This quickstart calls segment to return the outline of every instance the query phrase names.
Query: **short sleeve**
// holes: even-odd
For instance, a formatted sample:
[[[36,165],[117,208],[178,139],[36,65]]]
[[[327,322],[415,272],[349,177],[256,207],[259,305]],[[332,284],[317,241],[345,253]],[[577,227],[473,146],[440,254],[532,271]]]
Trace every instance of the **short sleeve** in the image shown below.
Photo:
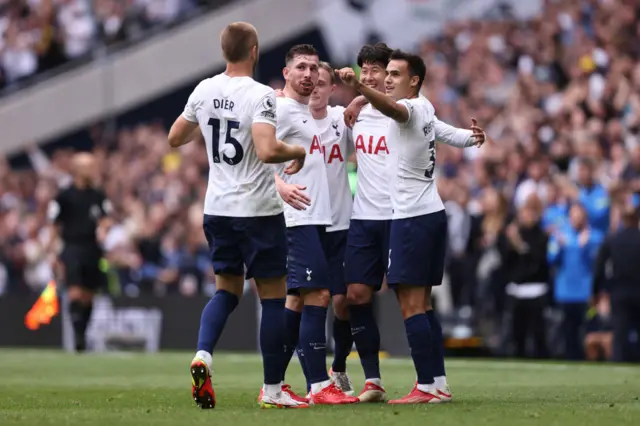
[[[415,120],[414,119],[414,106],[412,102],[410,100],[406,99],[401,99],[403,100],[397,101],[397,104],[400,104],[405,106],[408,112],[408,119],[406,122],[402,123],[399,122],[397,123],[400,127],[407,128],[411,126]]]
[[[276,99],[275,92],[271,90],[260,98],[253,108],[252,115],[252,123],[263,123],[270,124],[276,127],[277,117]]]
[[[199,94],[202,83],[199,83],[189,97],[184,109],[182,116],[187,120],[194,123],[198,123],[197,115],[197,111],[201,106],[203,102],[200,99]]]

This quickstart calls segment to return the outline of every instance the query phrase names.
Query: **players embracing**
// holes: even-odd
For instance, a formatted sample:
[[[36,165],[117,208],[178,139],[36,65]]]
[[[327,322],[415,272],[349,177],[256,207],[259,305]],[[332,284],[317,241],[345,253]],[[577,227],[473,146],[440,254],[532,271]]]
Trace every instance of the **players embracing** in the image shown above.
[[[307,151],[306,167],[296,175],[286,176],[276,173],[278,191],[285,202],[285,215],[287,226],[288,261],[287,298],[285,311],[286,337],[285,370],[296,347],[308,384],[308,399],[295,395],[283,381],[283,389],[289,392],[293,398],[315,404],[346,404],[358,402],[357,398],[346,394],[329,376],[326,369],[326,323],[328,307],[332,294],[345,294],[342,267],[347,224],[344,217],[339,219],[340,213],[331,211],[338,198],[347,201],[347,212],[350,205],[345,196],[348,192],[346,169],[343,176],[337,170],[345,167],[342,151],[346,149],[346,131],[341,114],[330,114],[324,104],[324,115],[318,101],[329,98],[326,92],[332,85],[333,71],[326,63],[321,66],[317,51],[311,45],[296,45],[289,50],[283,74],[286,82],[282,97],[277,98],[277,137],[288,143],[301,144]],[[346,318],[338,318],[338,327],[348,342],[348,347],[340,351],[344,357],[337,369],[343,369],[351,345]],[[336,170],[325,165],[326,156],[336,159]],[[345,178],[337,190],[334,180],[336,176]],[[314,101],[312,114],[309,101],[315,92]]]
[[[265,381],[258,400],[264,408],[302,408],[312,404],[343,404],[385,401],[378,360],[380,339],[371,303],[374,292],[381,287],[384,276],[399,298],[418,379],[413,391],[407,397],[390,403],[438,402],[452,398],[445,380],[441,330],[431,308],[430,289],[442,281],[446,243],[446,215],[434,184],[435,138],[460,148],[483,143],[485,134],[473,124],[472,131],[454,128],[436,120],[432,105],[419,92],[426,71],[423,61],[417,56],[391,51],[384,45],[364,46],[357,60],[363,71],[359,82],[351,69],[339,70],[340,79],[365,95],[354,104],[364,106],[355,123],[353,137],[343,120],[344,108],[327,106],[337,76],[328,64],[320,62],[317,51],[310,45],[294,45],[286,56],[284,96],[275,99],[275,92],[251,79],[259,53],[257,33],[249,23],[232,23],[222,32],[221,45],[227,64],[226,72],[200,83],[190,97],[183,114],[175,121],[168,138],[174,148],[189,142],[200,129],[206,143],[210,166],[204,225],[216,274],[217,292],[202,312],[197,353],[191,365],[193,397],[201,408],[214,408],[215,398],[211,381],[212,353],[227,319],[238,303],[245,278],[255,278],[262,305],[260,339]],[[354,340],[367,378],[360,397],[351,396],[354,390],[346,373],[346,359]],[[287,366],[296,349],[308,383],[308,397],[297,396],[284,381]],[[359,181],[352,212],[345,160],[352,144],[357,152]],[[332,371],[326,373],[326,322],[328,305],[333,298],[335,355]],[[293,160],[288,167],[266,165]]]
[[[393,404],[434,403],[452,400],[445,374],[441,327],[431,307],[431,287],[441,285],[447,244],[447,218],[434,181],[436,140],[461,148],[482,144],[485,139],[484,132],[473,123],[472,130],[456,129],[437,120],[433,106],[420,92],[426,73],[425,64],[419,56],[391,50],[383,44],[363,47],[357,62],[362,68],[360,81],[356,79],[353,69],[346,68],[337,72],[345,83],[361,92],[369,103],[358,117],[354,127],[358,165],[358,184],[345,261],[352,332],[366,377],[365,387],[360,396],[361,402],[385,400],[385,391],[381,384],[378,356],[380,338],[371,303],[373,292],[380,288],[385,270],[388,284],[396,293],[405,323],[406,332],[417,375],[417,382],[410,394],[401,399],[388,401]],[[360,130],[366,119],[368,128]]]

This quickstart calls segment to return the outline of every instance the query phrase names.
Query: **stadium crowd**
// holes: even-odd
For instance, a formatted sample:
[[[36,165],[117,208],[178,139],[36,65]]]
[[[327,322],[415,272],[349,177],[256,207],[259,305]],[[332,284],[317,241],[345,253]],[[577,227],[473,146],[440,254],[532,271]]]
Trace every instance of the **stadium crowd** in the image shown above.
[[[65,63],[91,58],[96,48],[107,47],[120,42],[133,42],[141,39],[154,29],[173,24],[189,17],[196,7],[213,7],[230,1],[228,0],[0,0],[0,88],[15,85],[35,74],[51,70]]]
[[[482,149],[457,150],[441,144],[438,149],[438,184],[450,218],[449,306],[463,318],[476,318],[476,326],[492,330],[506,352],[513,339],[517,354],[525,354],[525,342],[513,337],[532,334],[535,348],[531,354],[542,357],[554,355],[555,337],[539,324],[547,319],[560,326],[558,345],[567,357],[578,357],[583,342],[575,340],[584,324],[605,338],[595,340],[593,359],[601,348],[607,356],[606,301],[590,310],[590,322],[584,320],[592,298],[591,285],[595,256],[605,234],[619,229],[621,212],[628,206],[640,206],[640,8],[635,1],[557,1],[547,1],[543,14],[531,22],[516,22],[511,20],[456,22],[449,24],[441,37],[417,45],[427,64],[428,73],[423,93],[431,100],[441,121],[468,128],[472,115],[484,126],[490,140]],[[95,136],[95,152],[101,166],[97,173],[115,207],[117,222],[106,239],[110,291],[133,295],[143,292],[192,294],[209,291],[213,275],[202,230],[202,208],[208,165],[203,145],[192,144],[173,152],[166,143],[167,129],[159,122],[120,130],[115,138]],[[0,292],[39,291],[52,276],[52,259],[46,250],[46,205],[58,188],[68,180],[70,150],[59,150],[49,159],[37,147],[30,147],[29,155],[35,170],[11,170],[5,158],[0,163],[0,261],[4,266]],[[34,73],[38,66],[26,67],[37,59],[11,59],[11,43],[17,43],[18,27],[42,28],[43,22],[52,22],[55,8],[59,25],[64,8],[85,2],[40,0],[33,2],[8,1],[2,5],[10,10],[2,54],[5,77]],[[592,247],[586,264],[570,264],[553,258],[558,245],[565,245],[567,232],[576,234],[581,246]],[[106,0],[94,2],[103,29],[112,16],[122,26],[122,2]],[[49,37],[60,42],[59,57],[87,52],[69,38]],[[535,256],[522,258],[514,248],[524,241],[539,249]],[[159,19],[170,19],[168,1],[133,1],[142,10],[160,2],[167,7]],[[20,49],[20,58],[41,55],[33,43]],[[588,285],[568,288],[560,282],[566,274]],[[345,104],[356,95],[341,87],[339,103]],[[80,29],[83,9],[71,14]],[[79,34],[62,25],[62,34]],[[155,15],[135,14],[137,20]],[[517,284],[544,284],[526,288]]]

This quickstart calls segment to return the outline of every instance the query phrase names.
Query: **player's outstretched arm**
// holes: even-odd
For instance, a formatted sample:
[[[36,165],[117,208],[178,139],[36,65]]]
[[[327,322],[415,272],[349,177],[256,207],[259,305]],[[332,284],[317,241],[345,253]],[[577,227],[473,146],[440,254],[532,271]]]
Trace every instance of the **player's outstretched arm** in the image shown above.
[[[199,127],[197,122],[193,122],[188,120],[181,115],[176,119],[169,132],[168,140],[171,147],[179,147],[188,143],[197,138],[199,131]]]
[[[274,126],[270,124],[257,122],[252,124],[252,136],[257,155],[260,160],[265,163],[281,163],[294,160],[303,164],[306,153],[305,149],[301,146],[297,145],[289,145],[281,141],[276,138],[276,130]]]
[[[374,107],[383,114],[392,119],[400,123],[405,123],[409,121],[410,113],[405,105],[398,103],[389,96],[360,83],[356,77],[354,71],[350,68],[344,68],[340,70],[336,70],[336,74],[339,75],[342,81],[349,86],[354,88],[360,92],[371,104]]]
[[[472,126],[468,129],[457,128],[441,121],[436,116],[435,123],[435,132],[436,138],[439,142],[460,148],[465,148],[473,146],[481,147],[486,140],[486,136],[484,130],[477,125],[477,121],[475,118],[471,118]]]

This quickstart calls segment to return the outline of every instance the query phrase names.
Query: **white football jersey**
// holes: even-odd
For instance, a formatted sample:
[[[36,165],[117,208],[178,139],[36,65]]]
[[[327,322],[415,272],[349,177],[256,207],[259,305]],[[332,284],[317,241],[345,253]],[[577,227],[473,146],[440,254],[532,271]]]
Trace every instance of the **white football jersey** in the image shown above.
[[[307,187],[305,192],[311,200],[311,205],[301,212],[284,203],[285,218],[287,227],[292,227],[304,225],[318,225],[331,226],[332,222],[331,202],[325,165],[324,154],[320,132],[309,110],[308,105],[302,104],[290,98],[279,97],[276,101],[278,119],[276,129],[277,138],[289,144],[303,146],[307,153],[304,166],[298,174],[288,175],[283,173],[284,165],[276,167],[277,172],[286,183],[303,185]]]
[[[393,210],[392,219],[400,219],[419,216],[444,210],[444,205],[438,193],[434,176],[436,156],[436,137],[435,126],[436,120],[434,106],[421,94],[418,98],[401,100],[397,102],[405,105],[409,112],[409,120],[405,123],[399,123],[394,120],[390,120],[389,125],[390,156],[387,165],[391,179],[390,191]]]
[[[389,192],[389,179],[387,175],[386,159],[389,154],[387,143],[387,133],[390,119],[368,104],[361,111],[353,127],[352,137],[355,148],[357,163],[357,184],[355,198],[353,204],[353,211],[352,218],[362,220],[387,220],[392,218],[392,207]]]
[[[315,120],[320,131],[327,175],[332,213],[332,225],[326,230],[330,232],[348,229],[352,211],[352,198],[346,166],[352,145],[350,141],[350,129],[344,124],[344,107],[327,107],[328,115],[323,119]]]
[[[273,177],[273,168],[258,159],[253,143],[251,128],[253,123],[265,123],[276,126],[276,103],[275,92],[270,88],[253,80],[249,77],[229,77],[224,74],[219,74],[198,84],[189,98],[182,116],[189,121],[198,123],[205,140],[209,164],[209,180],[204,205],[204,214],[211,215],[242,217],[265,216],[283,213],[282,203],[277,194]]]

